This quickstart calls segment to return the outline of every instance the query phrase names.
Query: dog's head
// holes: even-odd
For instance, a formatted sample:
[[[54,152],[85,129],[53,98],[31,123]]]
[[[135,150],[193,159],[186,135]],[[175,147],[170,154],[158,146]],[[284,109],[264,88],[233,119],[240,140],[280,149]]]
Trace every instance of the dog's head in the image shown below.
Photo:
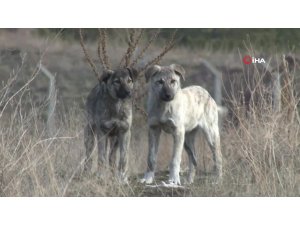
[[[148,69],[145,74],[146,79],[147,83],[149,80],[152,89],[155,94],[157,94],[160,99],[164,101],[169,101],[173,100],[178,90],[181,89],[181,83],[180,79],[184,80],[185,71],[182,66],[174,64],[173,64],[169,66],[164,66],[164,67],[156,65],[153,66]]]
[[[133,83],[137,77],[138,74],[136,69],[132,68],[123,68],[114,71],[110,70],[105,70],[100,80],[101,83],[105,83],[106,86],[109,93],[113,98],[118,99],[124,99],[130,97],[131,97],[133,89]]]

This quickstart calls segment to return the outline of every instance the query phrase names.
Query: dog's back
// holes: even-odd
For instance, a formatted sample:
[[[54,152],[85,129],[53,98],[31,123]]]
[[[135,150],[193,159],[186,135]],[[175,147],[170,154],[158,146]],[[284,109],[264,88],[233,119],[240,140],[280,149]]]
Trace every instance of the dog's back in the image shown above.
[[[178,107],[182,108],[183,111],[180,117],[184,118],[185,123],[185,127],[187,131],[191,130],[198,126],[204,126],[202,125],[212,124],[218,121],[218,114],[217,105],[215,101],[205,89],[200,86],[190,86],[181,90],[180,95]]]

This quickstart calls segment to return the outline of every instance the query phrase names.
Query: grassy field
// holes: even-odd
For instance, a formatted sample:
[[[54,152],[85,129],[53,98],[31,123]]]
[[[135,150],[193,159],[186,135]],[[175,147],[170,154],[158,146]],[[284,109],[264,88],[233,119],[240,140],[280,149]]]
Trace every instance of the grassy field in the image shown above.
[[[134,110],[134,116],[129,164],[131,177],[128,185],[120,185],[113,176],[108,175],[106,180],[99,179],[96,174],[87,176],[82,173],[85,150],[83,144],[84,110],[83,106],[87,94],[97,82],[86,62],[79,43],[63,41],[57,36],[41,37],[26,29],[14,31],[0,30],[0,144],[0,196],[300,196],[300,125],[298,107],[299,74],[295,71],[294,87],[295,91],[287,105],[283,104],[281,112],[274,112],[269,101],[264,100],[264,91],[256,92],[263,100],[249,107],[247,113],[245,103],[237,98],[232,99],[230,107],[234,109],[234,117],[239,123],[234,123],[230,117],[226,118],[221,128],[221,142],[224,166],[223,181],[215,185],[211,180],[212,158],[209,148],[200,134],[197,140],[197,149],[198,167],[195,183],[182,189],[152,188],[138,183],[146,168],[147,146],[147,122],[138,110]],[[214,93],[211,76],[208,71],[199,64],[199,58],[205,59],[221,71],[225,81],[234,76],[242,76],[247,73],[240,58],[247,53],[261,55],[270,61],[270,65],[274,68],[279,64],[277,59],[285,52],[264,53],[255,51],[255,46],[248,45],[243,49],[235,49],[228,51],[214,51],[204,48],[189,48],[181,46],[176,47],[166,55],[161,64],[179,63],[187,70],[185,86],[192,84],[198,84],[208,89],[210,93]],[[48,80],[37,68],[40,61],[51,73],[56,74],[57,102],[55,117],[55,134],[51,136],[47,135],[46,119],[48,103]],[[168,135],[163,134],[158,155],[157,182],[167,179],[167,170],[171,155],[172,141]],[[109,54],[114,65],[116,66],[126,49],[123,41],[115,40],[109,48]],[[184,152],[181,168],[183,181],[187,170],[187,158]],[[267,73],[255,66],[253,74],[262,77]],[[144,90],[145,82],[142,76],[136,84],[139,90]],[[153,46],[145,60],[159,51],[159,46]],[[87,46],[96,58],[96,44],[92,42]],[[233,90],[239,94],[241,84],[235,84]],[[145,97],[138,102],[144,107]],[[234,78],[235,83],[241,80]],[[93,170],[97,170],[95,164]]]

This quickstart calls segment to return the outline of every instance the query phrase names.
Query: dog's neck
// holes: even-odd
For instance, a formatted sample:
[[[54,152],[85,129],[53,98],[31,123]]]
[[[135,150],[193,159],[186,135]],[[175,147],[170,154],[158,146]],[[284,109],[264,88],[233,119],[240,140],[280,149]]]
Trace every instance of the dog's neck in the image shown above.
[[[109,101],[107,102],[111,102],[115,103],[120,102],[123,100],[121,99],[120,99],[114,96],[112,96],[109,90],[105,84],[99,84],[102,85],[102,90],[101,88],[102,92],[101,95]]]

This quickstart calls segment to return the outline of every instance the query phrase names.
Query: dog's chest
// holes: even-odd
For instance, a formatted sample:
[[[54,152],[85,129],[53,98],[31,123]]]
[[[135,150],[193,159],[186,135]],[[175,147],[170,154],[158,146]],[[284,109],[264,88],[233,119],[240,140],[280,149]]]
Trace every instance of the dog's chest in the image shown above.
[[[175,121],[171,118],[167,118],[169,119],[162,120],[160,121],[160,125],[163,130],[168,133],[173,133],[176,129],[177,127]]]
[[[127,102],[122,102],[121,101],[114,103],[110,103],[106,102],[106,103],[102,105],[102,109],[104,109],[101,114],[102,114],[103,119],[109,120],[110,119],[117,119],[122,120],[128,117],[129,111],[127,106]]]
[[[159,121],[160,125],[165,132],[170,133],[174,131],[175,128],[176,130],[176,124],[174,119],[173,118],[174,114],[173,111],[174,110],[170,107],[163,111],[159,117]]]
[[[161,115],[160,115],[157,117],[152,117],[149,121],[150,125],[158,126],[162,128],[162,130],[166,132],[167,133],[173,133],[176,129],[178,124],[176,123],[176,119],[174,119],[170,113],[165,113]]]

